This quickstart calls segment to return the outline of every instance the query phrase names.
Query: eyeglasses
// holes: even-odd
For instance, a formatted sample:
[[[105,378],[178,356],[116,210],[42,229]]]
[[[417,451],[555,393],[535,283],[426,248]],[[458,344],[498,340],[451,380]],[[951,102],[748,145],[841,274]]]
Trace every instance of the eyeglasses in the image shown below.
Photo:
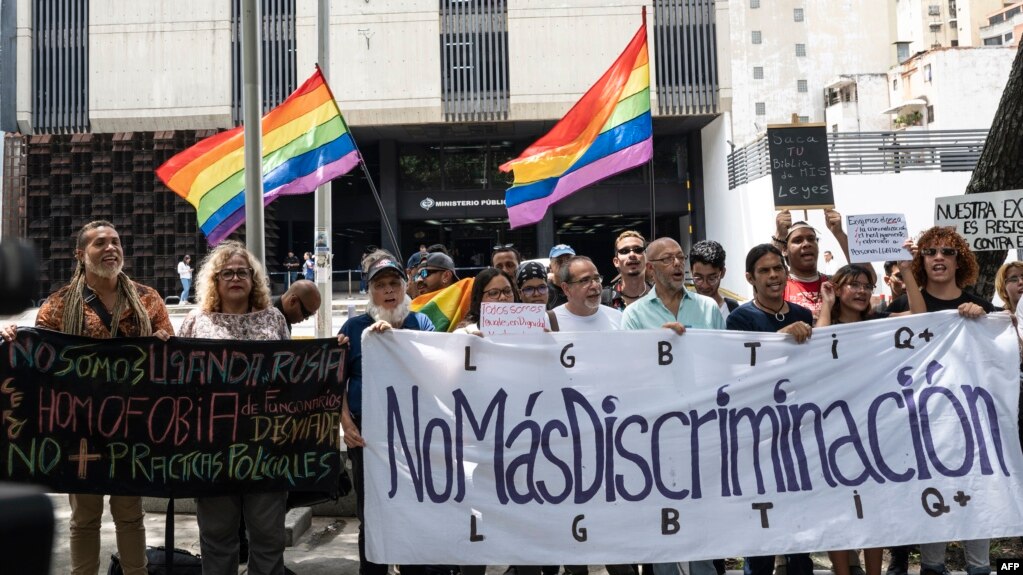
[[[846,285],[853,291],[867,291],[871,292],[875,289],[876,285],[860,282],[851,282]]]
[[[547,285],[538,285],[540,286],[529,287],[525,287],[520,290],[523,296],[530,297],[534,297],[539,296],[546,295],[548,291]]]
[[[642,246],[632,246],[630,247],[626,247],[620,248],[616,250],[617,254],[623,256],[632,253],[639,254],[643,254],[646,248]]]
[[[585,285],[591,283],[596,283],[602,286],[603,279],[602,275],[597,275],[584,277],[576,280],[568,281],[565,283],[572,284],[581,284]]]
[[[708,276],[698,276],[700,275],[693,276],[694,283],[703,284],[715,284],[719,282],[721,278],[721,274],[715,274]]]
[[[514,248],[514,244],[512,243],[502,245],[498,244],[493,247],[493,251],[496,252],[502,251],[511,250]]]
[[[1013,276],[1007,277],[1004,282],[1007,285],[1019,283],[1023,277],[1023,276],[1015,275]]]
[[[684,254],[674,254],[672,255],[667,255],[657,259],[650,259],[646,260],[650,262],[655,262],[662,265],[673,265],[676,261],[683,265],[687,258]]]
[[[303,320],[307,319],[312,316],[316,312],[311,311],[305,306],[303,301],[299,297],[298,302],[302,314]]]
[[[483,295],[490,299],[497,299],[501,297],[507,298],[511,298],[514,296],[514,292],[513,288],[509,286],[505,288],[496,288],[484,291]]]
[[[236,278],[242,281],[249,279],[254,272],[253,268],[227,268],[220,270],[217,274],[218,278],[225,281],[229,281]]]
[[[958,250],[954,248],[946,247],[941,248],[921,248],[920,253],[924,256],[934,256],[940,251],[941,255],[948,257],[958,256]]]
[[[426,278],[434,273],[442,272],[447,270],[439,269],[431,269],[423,268],[416,273],[416,277],[422,279]]]

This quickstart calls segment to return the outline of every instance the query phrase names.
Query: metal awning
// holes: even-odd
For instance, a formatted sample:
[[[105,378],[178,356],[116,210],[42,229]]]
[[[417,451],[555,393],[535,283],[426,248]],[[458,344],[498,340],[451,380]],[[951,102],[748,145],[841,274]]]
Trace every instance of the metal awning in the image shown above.
[[[855,84],[856,82],[854,79],[848,76],[839,76],[832,78],[825,86],[825,90],[829,89],[838,90],[846,86]]]
[[[918,99],[913,99],[907,100],[880,112],[880,114],[900,114],[903,110],[908,109],[927,107],[928,103],[927,99],[916,98]]]

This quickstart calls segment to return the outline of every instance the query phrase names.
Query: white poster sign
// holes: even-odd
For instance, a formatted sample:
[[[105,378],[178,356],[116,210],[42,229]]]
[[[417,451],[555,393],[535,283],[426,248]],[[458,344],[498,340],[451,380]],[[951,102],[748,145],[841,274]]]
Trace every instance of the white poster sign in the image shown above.
[[[850,263],[864,263],[911,259],[912,254],[901,246],[909,236],[904,214],[868,214],[864,215],[847,215],[847,231]]]
[[[1019,391],[1018,346],[1007,313],[966,321],[952,311],[821,328],[802,346],[782,334],[689,330],[681,336],[667,330],[557,334],[497,339],[399,330],[364,336],[362,434],[365,439],[365,509],[368,558],[382,564],[618,564],[765,555],[1019,535],[1023,530],[1023,462],[1016,422]]]
[[[1023,248],[1023,190],[1003,191],[936,198],[935,225],[955,227],[957,232],[963,236],[974,251],[1007,250]]]
[[[519,335],[529,333],[543,333],[546,326],[546,306],[542,304],[483,302],[481,306],[481,316],[479,327],[482,333],[487,336],[508,334]]]

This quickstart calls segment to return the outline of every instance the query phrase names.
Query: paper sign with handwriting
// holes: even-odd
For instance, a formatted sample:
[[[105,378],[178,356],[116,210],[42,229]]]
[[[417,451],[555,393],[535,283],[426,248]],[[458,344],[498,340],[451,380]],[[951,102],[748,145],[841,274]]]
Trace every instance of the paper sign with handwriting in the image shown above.
[[[982,251],[1023,249],[1023,190],[1003,191],[936,198],[935,226],[952,226],[964,237],[973,251]]]
[[[484,336],[501,335],[518,335],[530,333],[543,333],[546,326],[546,306],[541,304],[485,302],[481,304],[481,318],[479,327]]]
[[[878,262],[891,260],[910,259],[912,255],[901,246],[909,236],[904,214],[865,214],[865,215],[847,215],[848,242],[850,263],[861,263]]]

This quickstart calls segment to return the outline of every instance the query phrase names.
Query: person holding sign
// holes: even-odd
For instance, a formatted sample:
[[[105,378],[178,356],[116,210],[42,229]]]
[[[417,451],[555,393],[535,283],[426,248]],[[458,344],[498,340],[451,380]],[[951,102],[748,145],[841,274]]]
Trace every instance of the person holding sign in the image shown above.
[[[503,271],[494,267],[490,267],[483,270],[475,277],[470,297],[470,309],[454,333],[465,333],[479,336],[483,335],[479,327],[481,316],[481,308],[483,303],[499,302],[504,303],[519,302],[518,293],[514,287],[512,279]]]
[[[198,307],[189,313],[182,324],[179,335],[183,337],[226,340],[285,340],[291,338],[284,314],[271,304],[269,281],[261,263],[239,242],[227,241],[220,244],[206,256],[197,275],[196,292]],[[244,516],[249,538],[248,570],[254,574],[276,574],[284,571],[286,491],[214,497],[200,497],[196,499],[203,571],[211,573],[232,573],[237,571],[239,562],[239,525]]]
[[[815,322],[819,312],[821,303],[820,294],[820,286],[828,277],[818,272],[819,234],[811,225],[803,221],[792,222],[791,211],[783,210],[776,215],[776,235],[772,237],[772,241],[783,249],[790,270],[785,289],[784,300],[810,309]],[[848,238],[842,227],[842,215],[834,209],[825,209],[825,223],[848,258]]]
[[[85,224],[77,233],[75,255],[77,262],[69,284],[50,296],[40,308],[36,318],[36,326],[69,334],[98,338],[155,336],[165,341],[174,333],[164,302],[157,291],[132,281],[123,271],[124,256],[118,232],[110,222],[99,220]],[[73,573],[96,574],[100,566],[100,530],[104,495],[88,494],[69,494],[71,508],[70,531],[71,564]],[[140,496],[110,496],[110,511],[115,523],[117,544],[122,568],[126,575],[146,575],[147,567],[144,516]],[[17,327],[12,325],[4,329],[3,337],[7,342],[14,339]]]
[[[434,331],[434,326],[428,317],[420,313],[410,311],[411,300],[406,295],[406,277],[404,268],[388,252],[378,250],[366,256],[367,279],[370,297],[365,314],[349,318],[341,328],[339,334],[339,344],[350,343],[350,352],[347,356],[345,394],[341,418],[343,437],[352,466],[352,482],[356,493],[357,513],[360,523],[358,542],[361,575],[387,575],[388,566],[371,562],[367,559],[365,549],[365,484],[363,450],[366,444],[360,433],[362,424],[361,415],[362,382],[363,372],[361,343],[364,332],[377,333],[393,329],[406,329],[426,331]],[[401,569],[403,575],[413,575],[421,571],[420,567],[406,567]]]

